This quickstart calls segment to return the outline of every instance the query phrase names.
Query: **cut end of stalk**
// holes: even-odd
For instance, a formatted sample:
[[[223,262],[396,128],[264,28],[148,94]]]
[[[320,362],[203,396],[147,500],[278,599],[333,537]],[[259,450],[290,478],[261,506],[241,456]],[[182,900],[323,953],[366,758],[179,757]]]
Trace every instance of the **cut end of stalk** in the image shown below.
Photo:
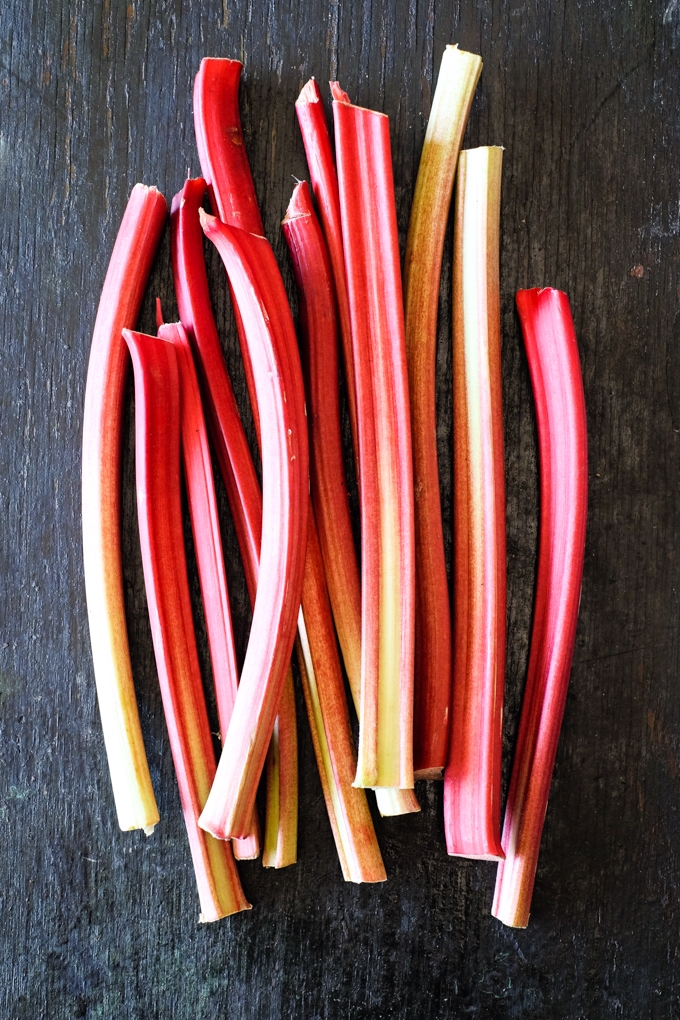
[[[329,83],[333,100],[337,102],[345,103],[351,105],[351,101],[348,95],[341,87],[337,81],[331,81]]]
[[[149,824],[151,825],[144,826],[143,830],[146,836],[148,837],[152,835],[154,831],[155,827],[155,824]]]
[[[299,105],[321,102],[321,95],[318,84],[313,76],[303,87],[296,101],[296,106]]]
[[[381,817],[395,817],[407,814],[420,812],[421,808],[414,790],[403,790],[388,788],[375,789],[376,804]]]
[[[306,181],[301,181],[295,186],[282,223],[285,224],[293,220],[310,216],[309,208],[310,198],[308,185]]]

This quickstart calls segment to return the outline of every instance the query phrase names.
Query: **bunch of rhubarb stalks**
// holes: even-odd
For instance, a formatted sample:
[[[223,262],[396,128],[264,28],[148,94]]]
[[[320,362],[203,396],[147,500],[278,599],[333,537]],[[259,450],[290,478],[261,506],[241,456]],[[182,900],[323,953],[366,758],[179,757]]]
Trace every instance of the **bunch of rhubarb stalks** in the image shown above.
[[[505,516],[500,324],[499,247],[501,147],[459,151],[481,66],[481,58],[449,45],[443,57],[417,177],[402,280],[387,116],[354,105],[333,81],[334,154],[319,87],[310,79],[295,104],[312,182],[296,184],[283,224],[299,294],[298,336],[277,262],[264,233],[243,139],[238,106],[239,61],[204,58],[194,86],[194,119],[202,178],[188,180],[171,205],[172,268],[180,322],[167,324],[157,303],[157,337],[134,331],[148,277],[167,216],[166,200],[154,187],[134,187],[113,250],[94,329],[85,400],[83,454],[83,522],[85,578],[94,666],[106,748],[120,827],[152,831],[159,817],[142,740],[126,630],[121,557],[120,466],[125,383],[130,359],[134,369],[137,501],[144,576],[159,681],[204,922],[249,908],[234,861],[260,856],[270,868],[295,863],[297,834],[297,740],[291,654],[295,650],[322,788],[345,880],[378,883],[386,877],[365,789],[373,789],[382,816],[419,811],[413,779],[444,780],[445,835],[449,854],[499,861],[493,914],[509,925],[526,926],[572,657],[583,563],[586,510],[586,426],[578,352],[567,297],[552,289],[520,291],[517,298],[536,404],[541,471],[540,550],[529,670],[503,830],[501,826],[501,737],[506,633]],[[444,553],[436,442],[435,385],[437,314],[443,246],[454,180],[454,553],[452,614]],[[215,245],[226,269],[262,463],[260,484],[243,428],[214,322],[203,252],[204,235]],[[212,449],[226,489],[252,605],[252,626],[239,676],[212,470]],[[221,753],[216,761],[197,652],[183,535],[181,472],[189,506],[221,733]],[[342,352],[360,503],[361,548],[354,545],[341,446],[338,351]],[[257,814],[256,795],[263,772],[267,789],[264,830]],[[345,675],[360,727],[356,748],[345,690]]]

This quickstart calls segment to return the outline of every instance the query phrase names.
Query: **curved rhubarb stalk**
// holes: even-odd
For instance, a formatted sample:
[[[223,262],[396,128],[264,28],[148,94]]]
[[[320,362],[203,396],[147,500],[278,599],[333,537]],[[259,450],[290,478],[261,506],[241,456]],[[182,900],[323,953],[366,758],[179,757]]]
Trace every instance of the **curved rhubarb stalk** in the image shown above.
[[[198,826],[198,816],[205,805],[215,773],[215,758],[203,691],[194,631],[184,546],[180,486],[180,385],[175,349],[169,342],[127,330],[122,331],[131,353],[134,369],[136,405],[136,462],[138,514],[143,567],[153,642],[165,715],[200,898],[202,921],[212,921],[249,907],[242,890],[230,846],[206,834]]]
[[[451,619],[443,537],[436,436],[436,363],[438,307],[443,246],[459,150],[482,65],[481,58],[450,45],[445,48],[426,132],[411,211],[404,266],[405,331],[412,421],[415,510],[416,578],[415,673],[414,702],[414,770],[416,778],[441,779],[447,758],[450,724],[451,672]]]
[[[83,547],[85,581],[91,644],[100,713],[119,825],[124,830],[143,828],[149,834],[159,818],[145,754],[133,682],[124,606],[120,526],[120,467],[124,388],[130,358],[121,334],[122,328],[135,326],[148,277],[167,214],[165,198],[155,189],[138,184],[134,187],[119,230],[102,291],[94,329],[86,387],[83,428],[82,491]]]
[[[158,335],[175,346],[181,389],[181,422],[182,456],[188,501],[211,660],[221,737],[225,738],[232,712],[238,684],[238,671],[212,468],[210,452],[198,381],[187,335],[181,324],[159,325]],[[232,848],[237,861],[259,857],[260,847],[259,823],[255,812],[251,827],[251,835],[245,839],[233,841]]]
[[[293,263],[300,300],[300,312],[306,372],[310,431],[310,488],[329,597],[342,654],[357,715],[360,711],[361,663],[361,602],[360,579],[351,525],[342,454],[338,387],[328,382],[338,378],[337,329],[333,289],[327,248],[313,208],[307,183],[296,185],[282,225]],[[381,815],[406,813],[421,810],[413,791],[378,789],[375,795]]]
[[[211,306],[203,250],[203,234],[198,216],[207,186],[201,178],[187,181],[172,203],[171,226],[171,249],[174,279],[180,317],[193,344],[205,399],[208,424],[234,522],[251,602],[254,606],[259,566],[263,498],[223,356]],[[296,862],[297,853],[297,735],[292,673],[289,669],[273,734],[267,769],[267,798],[263,866],[283,867]]]
[[[527,353],[536,409],[540,463],[541,516],[537,587],[529,666],[504,823],[502,842],[506,859],[499,865],[492,913],[508,926],[527,927],[541,838],[571,669],[582,580],[587,509],[587,435],[584,393],[576,338],[568,298],[565,293],[549,288],[519,291],[516,299]]]
[[[302,588],[307,533],[308,485],[308,452],[302,376],[295,335],[285,292],[271,248],[266,240],[229,227],[200,211],[204,232],[215,244],[225,264],[245,328],[252,364],[262,430],[263,509],[260,572],[249,642],[231,722],[212,789],[200,823],[218,837],[227,838],[244,835],[277,712],[292,647]]]
[[[502,721],[505,662],[506,594],[505,513],[500,320],[499,256],[500,197],[502,148],[486,147],[462,152],[459,160],[454,231],[453,311],[454,445],[454,658],[451,737],[444,792],[444,811],[447,848],[450,854],[486,859],[501,859],[500,816]]]
[[[354,357],[352,348],[350,315],[343,247],[340,205],[337,176],[326,117],[319,88],[313,77],[304,86],[296,102],[296,112],[308,163],[313,194],[316,202],[330,259],[341,335],[350,422],[354,447],[355,461],[358,471],[358,432],[354,370]]]
[[[353,106],[336,82],[332,83],[335,132],[343,240],[350,308],[359,431],[359,478],[362,542],[362,681],[357,785],[413,788],[412,745],[414,607],[414,541],[412,463],[408,386],[404,338],[402,290],[388,123],[385,115]]]

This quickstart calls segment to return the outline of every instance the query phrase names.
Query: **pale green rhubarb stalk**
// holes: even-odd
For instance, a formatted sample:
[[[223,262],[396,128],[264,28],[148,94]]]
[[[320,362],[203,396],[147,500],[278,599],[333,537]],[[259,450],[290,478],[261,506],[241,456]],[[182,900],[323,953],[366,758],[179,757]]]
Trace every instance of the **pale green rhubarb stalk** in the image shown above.
[[[362,559],[362,661],[360,727],[356,786],[410,788],[414,787],[412,747],[415,587],[412,456],[401,277],[388,122],[386,115],[353,106],[336,81],[332,83],[335,135],[343,243],[349,298],[358,419]]]
[[[308,489],[308,448],[302,373],[294,329],[285,291],[271,247],[265,239],[228,226],[201,211],[203,230],[216,246],[224,263],[241,316],[248,345],[260,417],[262,462],[262,540],[258,585],[249,640],[234,709],[211,792],[201,818],[201,825],[220,838],[233,838],[245,835],[278,709],[294,639],[302,590],[307,535]]]
[[[208,796],[215,773],[215,757],[203,690],[195,638],[184,545],[180,484],[180,385],[176,353],[172,343],[125,329],[123,335],[132,355],[135,381],[135,437],[138,515],[143,568],[151,629],[165,716],[201,905],[200,921],[210,921],[249,908],[239,880],[230,844],[207,835],[197,823]]]
[[[535,608],[528,671],[502,835],[505,860],[499,864],[492,913],[507,926],[527,927],[542,833],[570,675],[582,583],[587,511],[587,430],[584,392],[576,337],[567,294],[550,288],[519,291],[516,298],[529,366],[536,411],[540,465],[540,537]]]
[[[171,249],[174,281],[180,315],[194,349],[203,390],[209,429],[231,509],[251,600],[254,605],[258,579],[262,517],[262,495],[222,352],[211,306],[203,250],[203,234],[198,216],[207,186],[201,178],[187,181],[182,191],[173,199],[171,221]],[[297,731],[292,673],[289,667],[267,757],[267,790],[263,866],[280,868],[295,863],[297,854]]]
[[[83,428],[82,493],[83,549],[86,593],[93,660],[100,713],[119,825],[124,830],[143,828],[149,835],[159,818],[143,743],[132,675],[124,605],[120,525],[121,442],[125,383],[130,357],[121,330],[135,326],[151,266],[167,214],[165,198],[155,189],[138,184],[134,187],[119,230],[102,291],[94,329],[86,387]]]
[[[186,332],[180,323],[159,326],[158,335],[175,346],[180,382],[182,459],[211,660],[218,715],[222,741],[226,735],[238,686],[238,671],[221,538],[210,451],[197,376]],[[249,838],[232,841],[232,849],[237,860],[253,859],[259,856],[260,848],[259,822],[254,812]]]
[[[436,401],[437,317],[444,241],[459,150],[482,65],[481,57],[448,45],[443,56],[423,147],[411,212],[404,265],[405,330],[411,409],[415,503],[416,591],[414,718],[414,772],[417,779],[441,779],[446,763],[450,728],[451,668],[451,615],[444,549],[437,452]]]
[[[300,312],[310,437],[310,489],[328,592],[357,716],[360,710],[361,654],[361,603],[360,578],[352,532],[342,455],[338,387],[328,382],[338,377],[338,351],[335,303],[328,253],[306,181],[296,186],[283,223],[283,228],[293,263],[300,300]],[[378,789],[375,794],[381,815],[406,813],[420,809],[413,791]]]
[[[502,148],[485,147],[461,152],[459,161],[454,228],[453,312],[454,523],[454,661],[452,703],[452,729],[444,792],[444,813],[447,847],[449,854],[485,859],[503,858],[500,842],[500,817],[502,722],[505,663],[506,595],[505,508],[500,322],[499,244]]]

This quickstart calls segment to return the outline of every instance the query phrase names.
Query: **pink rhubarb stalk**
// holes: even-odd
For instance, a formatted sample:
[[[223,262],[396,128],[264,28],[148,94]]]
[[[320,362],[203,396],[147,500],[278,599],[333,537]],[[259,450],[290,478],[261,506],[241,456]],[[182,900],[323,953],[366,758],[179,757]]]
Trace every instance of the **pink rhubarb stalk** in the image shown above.
[[[315,519],[333,616],[357,716],[360,711],[361,668],[361,601],[360,578],[351,525],[342,454],[338,387],[328,382],[338,378],[337,323],[328,253],[321,229],[313,209],[307,183],[296,185],[282,225],[293,263],[300,300],[301,333],[307,384],[307,403],[310,426],[310,485]],[[379,789],[376,794],[379,811],[382,815],[407,813],[420,810],[414,791]]]
[[[541,516],[537,587],[528,673],[502,835],[505,860],[499,864],[492,914],[508,926],[527,927],[542,832],[566,698],[574,646],[582,580],[587,509],[587,436],[584,393],[576,338],[568,298],[560,291],[547,288],[519,291],[516,300],[525,343],[535,401],[540,461]]]
[[[357,786],[413,788],[412,739],[415,574],[411,437],[401,278],[388,123],[386,115],[355,107],[335,81],[332,86],[342,230],[350,309],[359,433],[359,478],[362,542],[362,667]]]
[[[445,778],[444,811],[447,848],[450,854],[486,859],[503,858],[500,842],[500,799],[506,615],[505,505],[500,323],[499,255],[500,196],[502,148],[486,147],[462,152],[459,161],[454,229],[453,310],[454,446],[454,657],[451,742]]]
[[[308,450],[302,374],[293,324],[281,278],[271,248],[265,239],[222,225],[217,219],[200,212],[204,232],[215,244],[224,262],[245,329],[251,359],[260,418],[263,482],[262,539],[259,579],[247,652],[231,721],[212,790],[200,823],[215,835],[225,838],[244,836],[280,700],[293,641],[301,595],[307,534],[308,486]]]
[[[83,428],[82,489],[83,550],[86,593],[93,660],[101,718],[119,824],[122,830],[142,828],[149,834],[159,819],[143,743],[132,675],[124,605],[120,525],[121,441],[125,384],[130,358],[121,331],[135,326],[151,266],[167,214],[165,198],[155,189],[138,184],[134,187],[120,227],[104,283],[93,334],[86,389]]]
[[[133,359],[136,403],[136,462],[138,513],[143,567],[153,642],[166,721],[201,904],[201,921],[212,921],[249,907],[241,888],[230,845],[213,838],[198,827],[198,817],[205,805],[215,773],[215,756],[204,697],[194,631],[184,547],[180,486],[180,383],[175,351],[171,343],[124,329],[123,333]]]
[[[262,521],[262,495],[222,352],[211,307],[203,250],[203,235],[198,214],[205,194],[205,183],[201,178],[187,181],[182,191],[173,199],[171,221],[171,249],[174,279],[180,316],[193,345],[201,380],[209,429],[232,513],[251,602],[254,606],[258,578]],[[264,866],[283,867],[295,862],[297,854],[297,736],[292,673],[289,668],[267,760],[267,795],[263,858]]]
[[[158,335],[175,346],[180,380],[182,459],[211,660],[221,737],[224,741],[233,709],[238,683],[238,671],[212,468],[211,457],[197,376],[187,334],[180,323],[159,326]],[[247,839],[233,840],[232,849],[237,860],[257,858],[260,851],[259,824],[255,813],[251,825],[251,834]]]
[[[414,770],[416,778],[440,779],[446,764],[450,726],[451,672],[451,616],[444,548],[437,453],[436,386],[437,320],[443,247],[459,150],[482,65],[480,57],[448,45],[443,55],[423,147],[410,218],[404,266],[405,330],[412,420],[415,505],[416,595],[414,721]]]

